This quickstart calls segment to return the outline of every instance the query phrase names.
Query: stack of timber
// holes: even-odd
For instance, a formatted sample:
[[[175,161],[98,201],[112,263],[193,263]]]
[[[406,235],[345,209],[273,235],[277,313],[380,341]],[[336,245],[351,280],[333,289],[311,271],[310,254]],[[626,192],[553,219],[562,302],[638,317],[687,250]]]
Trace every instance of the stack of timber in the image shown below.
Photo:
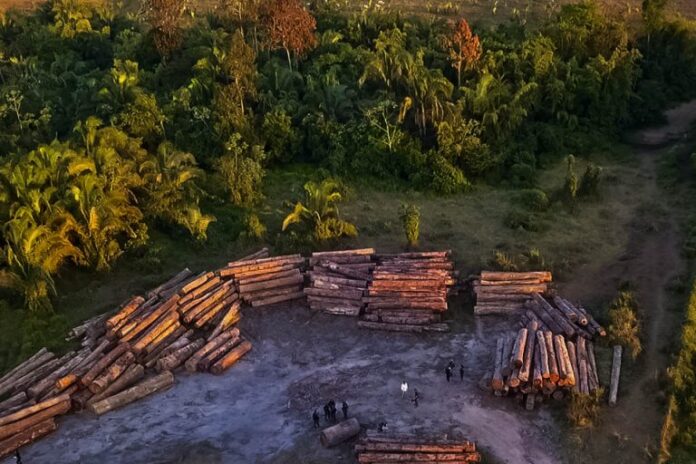
[[[277,303],[300,299],[304,297],[303,287],[304,281],[304,275],[302,270],[306,260],[299,254],[274,257],[254,257],[229,263],[226,267],[219,271],[220,277],[234,279],[241,299],[254,307],[261,307]]]
[[[24,445],[32,442],[56,430],[57,426],[55,421],[55,417],[69,412],[71,408],[71,400],[69,395],[64,394],[44,401],[24,407],[12,413],[3,415],[0,419],[0,459],[10,455]]]
[[[55,416],[86,409],[100,415],[170,387],[174,382],[173,370],[191,364],[196,367],[190,371],[222,373],[251,350],[251,343],[243,338],[235,324],[240,320],[240,300],[234,280],[218,271],[195,274],[185,269],[144,295],[131,297],[115,310],[89,320],[71,330],[66,338],[79,341],[81,348],[59,357],[44,348],[0,378],[0,456],[12,453],[20,447],[36,440],[56,429]],[[269,255],[266,249],[242,259],[246,261],[261,259]]]
[[[374,270],[368,286],[367,296],[363,298],[365,304],[365,312],[357,325],[366,328],[405,332],[448,331],[448,326],[441,322],[443,313],[448,309],[447,299],[450,289],[455,283],[454,265],[450,258],[450,251],[437,251],[433,252],[417,252],[378,256],[378,263]]]
[[[547,293],[548,285],[552,280],[551,272],[502,272],[482,271],[480,277],[474,281],[473,285],[476,301],[474,312],[477,315],[502,314],[518,313],[524,311],[526,303],[531,300],[534,293]]]
[[[569,395],[571,391],[577,394],[589,394],[594,392],[600,387],[595,358],[593,343],[582,336],[573,341],[563,334],[555,334],[539,323],[536,319],[531,319],[526,326],[511,334],[498,337],[493,358],[493,367],[486,382],[497,397],[512,395],[525,404],[527,409],[532,410],[535,404],[549,397],[559,400]]]
[[[371,248],[363,249],[313,253],[309,260],[310,268],[309,273],[309,284],[304,290],[310,308],[314,310],[320,310],[326,313],[338,315],[356,316],[360,314],[363,303],[363,299],[374,268],[373,257],[375,250]]]
[[[595,337],[606,337],[606,331],[592,316],[586,309],[579,305],[575,305],[569,301],[557,295],[543,295],[535,292],[526,304],[526,311],[520,316],[520,324],[523,328],[528,322],[535,320],[544,330],[549,330],[555,334],[562,334],[570,339],[580,337],[591,340]]]
[[[477,452],[475,443],[468,441],[446,440],[431,438],[400,435],[389,436],[380,434],[373,434],[361,439],[355,448],[358,463],[363,464],[428,463],[436,464],[445,463],[460,464],[476,462],[481,462],[481,454]]]

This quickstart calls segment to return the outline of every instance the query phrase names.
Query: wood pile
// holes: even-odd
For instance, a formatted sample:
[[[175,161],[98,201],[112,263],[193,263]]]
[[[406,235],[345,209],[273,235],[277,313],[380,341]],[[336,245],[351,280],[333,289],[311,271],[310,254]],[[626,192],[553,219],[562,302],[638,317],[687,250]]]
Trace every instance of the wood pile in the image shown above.
[[[442,315],[448,308],[447,297],[456,280],[454,265],[450,258],[450,251],[438,251],[434,252],[417,252],[377,256],[378,261],[368,285],[367,295],[363,299],[365,306],[365,312],[358,323],[360,327],[403,332],[448,331],[447,325],[442,323]]]
[[[482,271],[479,278],[474,281],[473,285],[476,302],[474,309],[474,314],[479,315],[518,313],[524,311],[526,303],[530,301],[534,293],[548,293],[548,285],[552,280],[551,272],[502,272]]]
[[[313,253],[309,260],[309,284],[304,290],[310,308],[330,314],[353,316],[359,316],[363,303],[363,298],[366,292],[375,264],[372,259],[376,251],[371,248],[363,249]]]
[[[533,320],[544,330],[548,330],[556,334],[562,334],[571,339],[580,337],[591,340],[595,337],[606,337],[606,331],[592,316],[589,312],[579,305],[575,305],[569,301],[557,295],[547,296],[534,292],[531,299],[526,304],[526,311],[520,316],[520,326],[523,327]]]
[[[263,257],[253,256],[249,258],[231,262],[224,268],[219,271],[220,277],[233,279],[242,300],[254,307],[261,307],[277,303],[304,298],[304,275],[302,270],[306,260],[299,254],[274,257]]]
[[[115,310],[87,321],[69,332],[68,339],[79,340],[82,347],[59,358],[44,348],[0,378],[0,458],[12,453],[17,449],[40,438],[56,429],[55,417],[72,411],[77,412],[86,409],[100,415],[168,388],[174,383],[173,370],[185,366],[189,372],[208,372],[219,374],[228,369],[252,348],[234,325],[240,320],[240,299],[235,281],[222,270],[197,274],[184,270],[142,296],[131,297]],[[263,260],[269,255],[267,249],[244,258],[243,262]],[[235,267],[235,262],[224,269]]]
[[[559,400],[567,396],[571,391],[578,394],[590,394],[600,388],[593,343],[580,335],[573,341],[564,334],[555,334],[533,319],[527,325],[512,334],[498,338],[493,359],[493,369],[488,374],[487,382],[496,396],[504,396],[513,395],[525,404],[527,409],[532,410],[535,404],[541,402],[550,397]]]
[[[477,452],[475,443],[468,441],[447,440],[431,438],[400,435],[389,436],[380,434],[373,434],[361,439],[354,449],[359,464],[392,464],[437,463],[460,464],[476,462],[481,462],[481,454]]]

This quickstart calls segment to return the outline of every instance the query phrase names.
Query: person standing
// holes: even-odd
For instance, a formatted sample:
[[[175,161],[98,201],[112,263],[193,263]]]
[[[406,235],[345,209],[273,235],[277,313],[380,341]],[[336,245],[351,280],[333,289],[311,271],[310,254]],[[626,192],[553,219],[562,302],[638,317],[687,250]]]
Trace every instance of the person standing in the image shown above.
[[[324,416],[326,421],[328,421],[330,418],[330,410],[329,403],[328,403],[324,405]]]
[[[348,417],[348,405],[346,401],[343,401],[342,404],[342,410],[344,419],[347,419]]]
[[[459,368],[460,377],[460,381],[462,381],[463,383],[464,375],[464,368],[463,364],[460,364],[460,370]]]
[[[413,400],[415,407],[418,407],[419,403],[420,395],[417,389],[414,388],[414,398]]]
[[[452,376],[452,370],[450,366],[448,366],[445,370],[447,382],[450,382],[450,380]]]
[[[312,415],[313,423],[314,424],[314,428],[319,428],[320,426],[320,418],[318,413],[316,409],[315,409]]]
[[[408,390],[408,385],[406,381],[402,381],[401,386],[402,398],[405,397],[406,394]]]
[[[22,464],[22,459],[19,450],[16,450],[15,457],[15,463],[18,464]]]

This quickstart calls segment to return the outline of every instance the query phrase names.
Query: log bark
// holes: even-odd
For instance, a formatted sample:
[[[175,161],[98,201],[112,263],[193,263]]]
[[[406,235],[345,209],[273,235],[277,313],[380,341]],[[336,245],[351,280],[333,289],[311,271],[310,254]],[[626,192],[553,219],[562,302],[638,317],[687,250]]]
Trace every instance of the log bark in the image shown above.
[[[520,366],[519,378],[521,382],[528,382],[531,372],[535,346],[536,332],[538,325],[536,321],[531,321],[526,324],[526,339],[522,365]]]
[[[323,430],[320,435],[320,441],[324,447],[332,447],[344,442],[358,435],[360,431],[360,424],[356,418],[350,418]]]
[[[544,324],[549,330],[555,333],[562,333],[562,329],[556,322],[551,315],[548,314],[541,305],[537,302],[532,300],[528,306],[532,311]]]
[[[197,365],[205,356],[213,351],[227,341],[233,338],[239,337],[240,333],[239,329],[235,328],[234,329],[224,332],[208,341],[208,342],[194,353],[185,363],[186,370],[190,372],[194,372],[198,370]]]
[[[304,289],[305,294],[307,295],[328,297],[362,301],[363,294],[363,290],[358,289],[350,290],[343,290],[325,289],[306,287]]]
[[[126,302],[126,303],[116,314],[106,321],[106,325],[108,329],[112,329],[119,326],[128,319],[128,317],[140,307],[146,300],[141,296],[135,296]]]
[[[234,324],[238,319],[240,303],[235,301],[229,308],[226,313],[208,337],[207,340],[210,341],[226,330]]]
[[[269,256],[269,251],[267,247],[265,247],[253,253],[244,257],[240,258],[236,261],[234,262],[240,262],[253,260],[257,259],[268,258]]]
[[[578,364],[579,380],[579,390],[581,394],[589,394],[588,372],[587,363],[587,359],[585,343],[585,338],[578,338],[576,346],[576,352]]]
[[[611,376],[609,398],[609,403],[611,406],[615,406],[617,402],[618,392],[620,379],[620,375],[622,356],[622,345],[615,345],[613,348],[613,358]]]
[[[339,265],[330,261],[322,261],[320,266],[318,267],[329,270],[338,274],[340,274],[348,278],[367,281],[370,280],[370,275],[364,272],[352,270]]]
[[[573,392],[579,392],[579,375],[577,357],[575,344],[571,341],[567,341],[566,346],[567,346],[568,354],[572,369],[574,378],[574,382],[572,386]]]
[[[3,377],[4,381],[0,382],[0,397],[1,397],[11,391],[15,383],[20,379],[51,360],[55,358],[55,355],[43,348],[28,360],[18,366]]]
[[[215,274],[211,272],[203,272],[182,286],[178,293],[182,296],[189,294],[213,278]]]
[[[42,365],[33,371],[16,380],[11,386],[11,393],[15,393],[26,389],[30,386],[42,380],[48,376],[61,366],[66,361],[64,357],[57,359],[53,359]]]
[[[584,315],[571,304],[566,300],[558,296],[554,296],[553,300],[557,307],[561,309],[564,313],[569,314],[568,318],[572,321],[577,323],[582,326],[587,326],[588,320],[586,316]]]
[[[193,321],[195,328],[202,328],[206,324],[214,319],[220,313],[227,308],[236,304],[238,305],[241,304],[238,299],[236,294],[230,296],[210,307],[203,312],[198,315]]]
[[[156,368],[158,372],[174,370],[182,364],[189,358],[199,349],[205,344],[204,338],[200,338],[181,348],[165,357],[161,358],[157,361]]]
[[[39,350],[31,357],[18,365],[12,369],[0,378],[0,386],[2,386],[7,380],[16,375],[19,371],[24,370],[27,372],[33,369],[32,365],[37,362],[37,360],[48,353],[48,349],[44,347]]]
[[[178,294],[175,294],[157,307],[142,320],[125,335],[120,340],[124,342],[129,342],[139,336],[145,330],[158,320],[162,316],[174,308],[180,298]]]
[[[223,341],[200,358],[196,365],[196,369],[203,372],[208,371],[213,364],[224,355],[241,343],[241,338],[239,331],[235,331],[231,337]]]
[[[359,288],[363,289],[367,287],[367,280],[359,280],[336,277],[332,277],[310,272],[310,281],[318,288],[334,289],[347,288]]]
[[[131,349],[135,354],[139,354],[151,343],[161,335],[169,330],[169,334],[176,328],[175,324],[179,322],[179,313],[173,309],[166,313],[140,336],[137,340],[135,339],[130,342]]]
[[[595,388],[599,388],[600,384],[599,383],[598,373],[597,369],[593,343],[587,340],[586,344],[586,348],[588,357],[588,361],[592,371],[593,383]]]
[[[129,350],[129,345],[126,343],[121,343],[103,357],[97,362],[93,366],[80,380],[81,384],[87,388],[93,381],[99,375],[118,358]]]
[[[22,405],[30,399],[25,392],[20,392],[5,400],[0,402],[0,414],[5,414],[2,412],[14,407]]]
[[[502,336],[497,339],[496,345],[494,367],[494,371],[491,383],[493,390],[498,391],[502,390],[504,385],[503,374],[502,374],[504,351],[505,340]]]
[[[170,388],[174,382],[174,376],[170,371],[166,371],[155,376],[145,380],[136,385],[125,390],[111,397],[102,400],[93,404],[91,408],[95,414],[102,415],[107,412],[114,410],[155,393]]]
[[[274,288],[290,286],[303,283],[304,278],[298,269],[293,276],[266,282],[262,282],[239,286],[239,290],[240,294],[253,293],[251,292],[266,290]]]
[[[243,341],[242,343],[235,347],[225,354],[210,368],[210,372],[216,375],[218,375],[228,369],[240,359],[248,352],[252,349],[252,344],[248,341]]]
[[[86,349],[75,354],[69,361],[45,378],[28,389],[27,390],[27,394],[34,399],[40,397],[55,386],[56,381],[69,373],[81,363],[88,356],[88,350]]]
[[[516,368],[521,368],[523,364],[527,340],[528,336],[528,332],[526,328],[521,328],[518,332],[513,348],[512,357],[512,365]]]
[[[575,336],[576,332],[573,326],[559,311],[559,310],[550,305],[539,293],[533,294],[533,298],[545,312],[551,316],[561,330],[567,337],[571,338]]]
[[[298,291],[294,292],[291,292],[273,297],[269,297],[264,299],[256,300],[252,301],[252,307],[257,307],[264,306],[287,301],[303,298],[305,296],[303,291]]]
[[[547,350],[546,339],[543,331],[539,330],[536,332],[537,342],[539,348],[540,362],[540,366],[543,379],[550,379],[551,372],[550,365],[549,354]]]
[[[93,396],[87,402],[87,407],[90,411],[94,412],[92,408],[93,404],[118,393],[129,387],[142,379],[145,373],[145,367],[140,364],[131,364],[123,374],[104,390],[100,393]]]
[[[14,453],[23,446],[32,443],[56,430],[57,427],[54,419],[52,418],[37,423],[18,433],[4,440],[0,441],[0,460]]]
[[[323,257],[339,255],[375,255],[375,248],[362,248],[360,249],[340,250],[336,251],[314,252],[312,253],[312,257]]]
[[[40,410],[30,415],[25,415],[20,419],[6,424],[0,427],[0,440],[3,440],[46,420],[68,412],[71,407],[71,402],[69,398],[66,399],[63,394],[60,398],[63,400],[56,403],[49,407]],[[4,420],[12,416],[7,416],[0,419]],[[34,409],[37,405],[26,409]],[[27,410],[23,410],[14,414],[18,414]]]
[[[83,411],[86,407],[89,400],[94,396],[92,392],[88,389],[83,389],[71,396],[72,402],[72,407],[73,411],[78,412]]]
[[[129,366],[135,362],[135,356],[132,352],[128,351],[116,360],[97,377],[88,387],[92,393],[97,394],[103,392],[106,388],[120,377],[126,370]]]
[[[350,307],[339,307],[333,306],[315,307],[317,306],[311,307],[310,305],[310,309],[316,309],[320,310],[325,313],[333,315],[350,316],[359,316],[360,312],[360,308]]]
[[[504,272],[482,271],[481,274],[481,279],[491,281],[501,280],[505,281],[510,280],[541,280],[545,282],[552,282],[552,276],[550,272]]]
[[[546,350],[548,355],[548,359],[550,374],[549,380],[553,383],[557,383],[560,378],[559,369],[556,356],[553,339],[553,334],[550,332],[544,332],[544,334],[546,345]]]
[[[541,388],[543,384],[542,367],[540,351],[540,344],[536,336],[535,337],[534,362],[532,377],[532,384],[535,389]]]
[[[506,336],[504,339],[503,357],[501,370],[504,377],[508,377],[511,374],[512,370],[510,363],[513,346],[515,340],[511,339],[510,337]]]
[[[292,277],[296,275],[300,272],[298,268],[290,268],[292,269],[269,272],[264,274],[254,275],[242,278],[237,280],[240,285],[248,285],[257,283],[261,283],[274,280],[287,278]]]
[[[184,283],[188,279],[193,276],[193,272],[186,268],[174,276],[165,282],[158,286],[148,292],[146,296],[149,298],[159,295],[163,292],[170,290]]]

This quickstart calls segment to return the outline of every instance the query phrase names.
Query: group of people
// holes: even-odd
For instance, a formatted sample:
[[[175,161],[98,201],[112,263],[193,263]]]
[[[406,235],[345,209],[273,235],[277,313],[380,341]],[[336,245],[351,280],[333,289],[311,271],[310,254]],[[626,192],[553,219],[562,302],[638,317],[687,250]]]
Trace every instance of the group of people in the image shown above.
[[[418,390],[414,388],[414,396],[412,400],[410,400],[414,403],[415,407],[418,407],[420,398],[421,398],[420,394]],[[406,381],[402,381],[400,389],[402,393],[402,397],[403,399],[406,395],[409,389],[408,384]]]
[[[331,400],[324,405],[324,418],[327,423],[331,421],[335,423],[337,420],[337,409],[335,400]],[[320,417],[318,411],[315,409],[312,415],[313,422],[315,428],[320,428]],[[343,418],[346,419],[348,418],[348,411],[349,407],[346,401],[342,401],[342,408]]]
[[[451,359],[448,365],[445,370],[445,371],[447,382],[450,382],[454,374],[455,364]],[[462,381],[463,383],[464,377],[464,368],[463,364],[460,364],[459,372],[460,376],[460,381]]]

